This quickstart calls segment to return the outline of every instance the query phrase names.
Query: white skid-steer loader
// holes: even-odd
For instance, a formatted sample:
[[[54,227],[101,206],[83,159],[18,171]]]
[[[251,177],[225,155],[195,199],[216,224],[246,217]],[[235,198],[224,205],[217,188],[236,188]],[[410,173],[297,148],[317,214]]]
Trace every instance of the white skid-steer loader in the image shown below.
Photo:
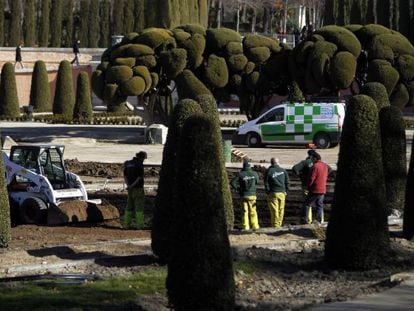
[[[101,200],[88,200],[88,195],[84,185],[79,176],[73,173],[66,171],[63,158],[64,150],[64,145],[30,144],[11,146],[9,157],[4,151],[2,154],[12,215],[18,215],[21,223],[38,224],[59,225],[68,223],[87,222],[103,222],[109,220],[119,220],[119,212],[117,208]]]

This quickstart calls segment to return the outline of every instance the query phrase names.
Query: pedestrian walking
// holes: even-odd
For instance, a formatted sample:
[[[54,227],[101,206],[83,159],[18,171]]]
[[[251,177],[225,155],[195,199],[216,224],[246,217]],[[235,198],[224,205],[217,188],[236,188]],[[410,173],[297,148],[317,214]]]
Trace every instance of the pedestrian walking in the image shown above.
[[[244,160],[242,169],[237,176],[234,177],[231,181],[231,186],[233,190],[238,191],[241,198],[241,208],[243,213],[242,220],[242,226],[243,230],[255,230],[259,229],[259,225],[256,207],[256,187],[258,183],[259,179],[258,174],[252,170],[250,163],[246,160]]]
[[[123,227],[128,230],[131,226],[133,216],[135,215],[135,221],[137,229],[144,229],[144,197],[145,199],[144,190],[144,167],[143,163],[146,158],[147,160],[147,153],[143,151],[138,152],[133,159],[125,162],[124,165],[124,179],[127,186],[128,194],[127,204],[124,216],[123,223]]]
[[[279,160],[274,158],[270,158],[271,166],[267,169],[265,177],[265,190],[267,194],[267,202],[270,213],[271,219],[271,226],[276,228],[280,228],[283,222],[286,196],[289,189],[289,178],[288,174],[286,170],[280,167]]]
[[[80,40],[76,40],[73,45],[73,52],[75,55],[74,59],[71,62],[71,64],[74,64],[76,61],[76,65],[77,65],[81,64],[79,63],[80,47]]]
[[[19,63],[22,70],[23,68],[24,70],[24,66],[22,60],[22,55],[21,51],[22,53],[21,47],[22,49],[22,44],[20,44],[16,47],[15,56],[15,62],[14,67],[16,68],[17,63]]]
[[[323,209],[324,199],[326,192],[326,187],[328,176],[330,171],[332,171],[328,165],[321,160],[321,156],[315,151],[310,157],[313,163],[313,165],[309,173],[307,181],[307,185],[308,193],[305,199],[303,210],[303,222],[306,224],[312,224],[312,205],[315,204],[317,209],[316,221],[322,224],[324,221],[324,213]]]

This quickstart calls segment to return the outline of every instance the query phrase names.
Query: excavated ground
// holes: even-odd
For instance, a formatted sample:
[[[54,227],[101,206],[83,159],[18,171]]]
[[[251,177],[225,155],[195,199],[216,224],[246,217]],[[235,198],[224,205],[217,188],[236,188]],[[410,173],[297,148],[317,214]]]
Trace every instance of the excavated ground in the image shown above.
[[[303,309],[315,304],[344,300],[390,288],[399,282],[389,278],[396,273],[414,269],[414,243],[396,237],[392,238],[392,250],[385,268],[363,272],[355,272],[332,270],[325,266],[323,259],[324,228],[313,226],[289,226],[299,224],[298,214],[301,200],[299,183],[293,179],[293,189],[288,202],[286,222],[288,226],[285,230],[277,231],[268,228],[268,212],[265,206],[263,192],[259,193],[259,215],[262,228],[259,232],[249,233],[233,232],[230,237],[236,261],[245,260],[254,263],[253,271],[247,272],[237,268],[235,274],[238,310],[276,310]],[[5,277],[41,273],[87,273],[96,274],[104,277],[125,276],[140,270],[144,266],[158,266],[156,259],[152,255],[150,245],[150,231],[124,230],[110,226],[85,224],[60,227],[22,225],[12,228],[12,241],[8,249],[0,250],[0,276]],[[89,183],[106,180],[122,183],[122,166],[117,164],[83,163],[73,160],[67,162],[69,170],[79,174]],[[126,191],[115,187],[108,187],[96,193],[91,193],[91,197],[104,197],[122,211],[127,199]],[[136,303],[145,310],[166,310],[167,300],[162,294],[146,297]],[[149,229],[151,224],[151,216],[154,196],[150,188],[146,201],[146,224]],[[155,167],[145,171],[148,182],[156,184],[159,169]],[[241,217],[236,207],[236,220]],[[331,193],[333,184],[331,180],[329,188]],[[396,227],[392,231],[397,232],[401,229]],[[124,310],[123,305],[116,310]],[[236,228],[240,224],[236,221]]]

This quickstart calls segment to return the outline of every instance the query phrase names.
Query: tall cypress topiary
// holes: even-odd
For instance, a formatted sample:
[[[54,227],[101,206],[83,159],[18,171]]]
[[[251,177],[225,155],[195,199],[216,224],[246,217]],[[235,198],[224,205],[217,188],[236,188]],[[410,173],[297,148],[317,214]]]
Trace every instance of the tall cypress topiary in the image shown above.
[[[73,115],[74,105],[75,100],[74,95],[72,77],[72,65],[66,60],[60,61],[56,82],[56,87],[54,99],[53,104],[53,113],[61,115],[68,119],[72,119]]]
[[[23,28],[24,42],[25,46],[29,46],[30,47],[35,45],[36,38],[35,11],[35,0],[26,0],[24,3],[24,19]],[[1,13],[4,10],[0,10]]]
[[[100,2],[100,36],[99,47],[107,47],[110,41],[110,15],[111,5],[110,0],[104,0]]]
[[[99,0],[92,0],[90,1],[89,12],[88,34],[88,47],[93,48],[94,48],[98,47],[99,37]]]
[[[50,90],[47,71],[44,61],[38,60],[40,61],[36,61],[33,71],[31,84],[30,99],[30,105],[34,107],[34,111],[41,112],[52,111],[52,107],[50,95]]]
[[[375,103],[370,97],[363,95],[357,95],[352,98],[347,107],[347,112],[344,122],[338,161],[335,189],[330,220],[328,225],[325,252],[326,261],[333,267],[352,269],[369,269],[381,265],[389,249],[389,241],[384,178],[378,110]]]
[[[51,22],[50,26],[51,30],[51,35],[50,46],[55,47],[61,47],[62,39],[62,14],[63,4],[62,0],[52,0],[51,13]]]
[[[404,207],[404,200],[407,171],[406,162],[406,146],[405,123],[403,119],[401,111],[398,107],[392,106],[382,108],[379,115],[380,117],[380,123],[382,146],[382,156],[383,160],[385,181],[388,213],[390,213],[394,210],[398,210],[402,212]]]
[[[232,230],[234,226],[234,212],[233,205],[232,196],[229,184],[228,175],[226,169],[223,148],[221,148],[219,154],[220,158],[221,180],[222,187],[221,192],[223,197],[225,213],[226,217],[227,225],[228,230]],[[222,134],[221,133],[219,114],[216,102],[213,96],[207,95],[202,95],[197,97],[197,100],[203,111],[205,113],[211,118],[215,127],[216,133],[219,140],[220,146],[223,146]]]
[[[74,108],[74,112],[73,117],[74,119],[84,123],[85,122],[90,123],[92,120],[93,112],[92,108],[91,95],[89,76],[86,72],[81,72],[78,76],[77,81],[76,100]]]
[[[182,100],[177,106],[175,106],[170,120],[167,138],[163,152],[163,158],[161,167],[153,219],[151,236],[152,240],[152,249],[155,255],[157,255],[162,262],[167,262],[168,260],[171,243],[171,228],[174,224],[172,221],[172,214],[176,207],[173,203],[176,182],[177,170],[177,156],[178,148],[180,143],[182,128],[186,119],[190,116],[196,113],[201,113],[202,111],[198,103],[192,100]]]
[[[327,0],[325,1],[324,14],[324,24],[327,25],[336,24],[337,20],[338,12],[338,0]]]
[[[20,116],[19,108],[19,104],[18,100],[16,82],[15,77],[14,66],[8,62],[3,65],[1,72],[0,95],[0,116],[5,117],[15,118]]]
[[[405,192],[405,200],[403,220],[403,234],[404,238],[411,240],[414,236],[414,190],[413,192],[414,186],[414,139],[413,137],[411,151],[411,155],[406,185]]]
[[[74,22],[73,18],[74,14],[74,9],[73,0],[68,0],[64,2],[63,19],[63,25],[64,27],[62,33],[63,38],[64,46],[69,47],[71,47],[73,43]]]
[[[125,1],[124,6],[124,15],[123,30],[123,34],[127,34],[131,32],[133,32],[134,28],[134,0],[123,0]]]
[[[113,26],[112,30],[112,34],[115,35],[121,35],[123,34],[124,8],[124,1],[126,0],[118,0],[113,3],[112,18],[112,26]]]
[[[11,14],[10,26],[9,33],[9,46],[16,46],[20,43],[21,39],[21,14],[22,10],[21,3],[20,1],[12,1],[9,3]]]
[[[4,157],[0,156],[0,248],[4,248],[8,247],[9,243],[11,240],[11,231],[10,210],[8,195],[8,192],[6,186],[5,174],[3,162],[3,158]]]
[[[146,27],[145,22],[145,0],[135,0],[134,7],[134,14],[135,20],[134,25],[134,29],[133,31],[138,33],[140,32]]]
[[[0,46],[4,46],[5,44],[5,25],[4,14],[0,14]],[[4,12],[4,0],[0,0],[0,12]]]
[[[50,0],[41,0],[41,11],[40,20],[39,25],[40,23],[39,30],[39,46],[43,47],[47,47],[49,43],[49,24],[50,4]]]
[[[178,154],[178,163],[176,209],[173,218],[174,229],[171,247],[171,256],[168,262],[168,268],[167,285],[169,301],[175,310],[233,310],[235,302],[235,288],[231,254],[224,212],[224,204],[221,192],[221,180],[216,177],[221,174],[220,153],[221,147],[214,122],[209,116],[199,114],[189,117],[185,123],[182,132],[182,138]]]
[[[80,10],[80,29],[79,33],[78,38],[80,41],[80,45],[83,47],[88,47],[89,42],[88,41],[89,37],[88,35],[89,31],[89,27],[88,23],[89,19],[89,5],[90,1],[88,0],[81,0],[80,5],[81,5]]]

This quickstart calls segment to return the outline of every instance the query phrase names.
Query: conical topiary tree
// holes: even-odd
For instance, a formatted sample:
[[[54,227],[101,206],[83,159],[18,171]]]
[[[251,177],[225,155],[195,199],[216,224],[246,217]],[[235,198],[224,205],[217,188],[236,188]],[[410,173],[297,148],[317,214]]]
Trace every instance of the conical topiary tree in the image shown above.
[[[0,97],[0,117],[7,117],[12,118],[19,117],[20,114],[19,109],[19,104],[18,100],[16,83],[14,69],[13,65],[8,62],[3,65],[1,72]]]
[[[56,87],[54,99],[53,104],[53,113],[61,115],[68,119],[72,119],[75,99],[74,96],[72,77],[72,65],[66,60],[60,61],[56,82]]]
[[[10,210],[8,195],[8,192],[6,187],[5,174],[2,156],[0,152],[0,248],[4,248],[7,247],[11,239],[11,231]]]
[[[382,146],[382,154],[384,169],[388,215],[394,210],[403,211],[404,206],[406,178],[407,174],[406,160],[406,146],[405,123],[402,117],[401,110],[395,106],[389,106],[381,109],[379,114],[380,118],[380,122]]]
[[[358,95],[353,97],[347,107],[347,112],[344,122],[339,155],[337,169],[337,174],[331,216],[328,226],[325,250],[325,256],[328,264],[334,267],[353,269],[368,269],[380,265],[383,261],[389,248],[389,242],[385,190],[378,111],[375,103],[370,97],[363,95]]]
[[[75,102],[73,118],[81,122],[85,122],[90,123],[92,120],[93,112],[91,98],[91,92],[90,88],[89,75],[85,72],[81,72],[78,76],[77,81],[76,102]]]
[[[47,71],[44,61],[38,60],[40,61],[36,61],[33,71],[31,84],[30,99],[30,105],[34,107],[34,111],[39,112],[44,112],[52,110],[52,105],[50,95],[50,90]]]
[[[413,192],[414,186],[414,137],[412,141],[411,155],[405,191],[405,200],[403,220],[403,234],[404,238],[411,240],[414,235],[414,190]]]
[[[224,211],[224,202],[221,193],[221,181],[218,177],[221,173],[220,152],[221,146],[214,123],[208,115],[198,114],[188,118],[184,125],[182,132],[182,138],[178,154],[177,192],[175,214],[173,218],[174,229],[171,241],[171,254],[168,264],[168,270],[167,285],[169,301],[175,310],[233,310],[235,301],[235,288],[231,254]]]
[[[223,148],[221,148],[219,154],[220,158],[221,170],[222,196],[223,196],[227,225],[228,230],[232,230],[234,226],[234,212],[233,205],[232,196],[229,184],[228,175],[226,169]],[[220,124],[219,115],[216,102],[214,98],[210,95],[202,95],[196,98],[203,112],[207,114],[212,120],[216,130],[220,145],[223,146]]]
[[[390,101],[388,96],[387,91],[384,85],[378,82],[369,82],[364,85],[361,89],[360,94],[369,96],[370,97],[376,102],[377,106],[377,107],[379,111],[384,107],[390,106]]]
[[[173,203],[176,182],[177,170],[177,153],[181,137],[182,128],[186,119],[190,116],[196,113],[201,113],[202,111],[198,103],[192,100],[187,99],[182,101],[175,106],[170,121],[167,138],[163,152],[163,157],[160,174],[154,212],[151,235],[152,241],[152,249],[155,255],[163,262],[167,263],[169,255],[169,248],[171,245],[171,228],[173,224],[171,216],[176,207]]]

